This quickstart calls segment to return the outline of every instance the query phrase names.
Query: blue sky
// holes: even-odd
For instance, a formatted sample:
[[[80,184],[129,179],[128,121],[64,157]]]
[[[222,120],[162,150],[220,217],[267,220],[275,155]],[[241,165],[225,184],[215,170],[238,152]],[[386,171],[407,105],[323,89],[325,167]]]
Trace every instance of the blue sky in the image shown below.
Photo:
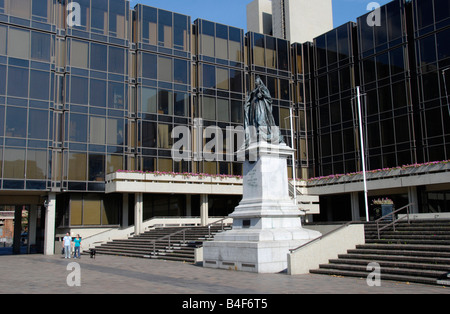
[[[246,29],[246,5],[253,0],[131,0],[132,7],[139,3],[176,12],[191,16],[193,21],[198,18],[200,18],[241,28]],[[349,21],[356,21],[356,18],[367,13],[367,8],[368,4],[375,1],[381,5],[384,5],[392,0],[333,0],[333,4],[334,26],[337,27]]]

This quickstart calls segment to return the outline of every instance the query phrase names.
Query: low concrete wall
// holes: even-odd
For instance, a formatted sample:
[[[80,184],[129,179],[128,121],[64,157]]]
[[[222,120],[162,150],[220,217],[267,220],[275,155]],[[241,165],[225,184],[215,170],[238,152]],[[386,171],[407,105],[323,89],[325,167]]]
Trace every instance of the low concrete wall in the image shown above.
[[[365,243],[364,226],[363,224],[352,224],[344,228],[313,242],[303,247],[298,250],[288,254],[288,274],[293,275],[307,274],[312,269],[318,269],[320,264],[326,264],[331,259],[337,258],[339,254],[344,254],[350,249],[354,249],[358,245]]]

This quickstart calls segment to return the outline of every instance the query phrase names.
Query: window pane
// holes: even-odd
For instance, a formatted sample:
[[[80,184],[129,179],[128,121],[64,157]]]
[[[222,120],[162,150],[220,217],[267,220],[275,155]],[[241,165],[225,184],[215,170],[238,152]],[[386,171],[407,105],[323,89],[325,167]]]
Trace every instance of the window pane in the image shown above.
[[[125,27],[126,23],[126,18],[125,16],[127,8],[125,4],[124,0],[114,0],[109,2],[109,30],[111,35],[115,34],[119,38],[125,38],[126,31]]]
[[[158,79],[163,81],[172,82],[172,76],[173,72],[172,63],[172,59],[170,58],[162,57],[158,57]]]
[[[173,164],[171,159],[158,158],[158,171],[162,171],[169,172],[173,171]],[[164,216],[166,213],[167,212],[164,212]],[[155,207],[155,211],[156,213],[156,209]]]
[[[214,25],[212,22],[204,21],[202,21],[201,48],[201,54],[205,55],[206,56],[213,57],[215,56],[214,49],[215,44],[214,43],[214,38],[215,34]]]
[[[184,84],[188,84],[188,66],[187,61],[178,59],[174,59],[174,82]]]
[[[208,88],[216,88],[216,73],[215,68],[214,66],[204,65],[203,66],[203,87]]]
[[[73,194],[71,195],[70,206],[70,225],[73,226],[77,226],[82,225],[82,207],[83,203],[82,199],[82,195]]]
[[[204,119],[211,120],[215,120],[216,118],[216,103],[215,98],[209,97],[203,97],[203,114],[202,118]]]
[[[90,118],[90,130],[89,143],[94,144],[105,144],[106,126],[106,119],[102,117],[98,117],[92,116]]]
[[[427,26],[432,24],[433,22],[433,1],[425,0],[417,0],[416,3],[417,10],[416,15],[417,13],[418,28],[420,29]]]
[[[141,109],[143,113],[155,113],[157,112],[156,107],[157,109],[157,90],[152,88],[150,88],[142,87],[142,92]]]
[[[105,177],[105,156],[102,154],[89,154],[89,181],[100,181],[98,182],[104,181]]]
[[[24,179],[25,173],[25,149],[17,149],[5,148],[4,151],[4,167],[3,176],[4,178],[19,179]]]
[[[158,10],[158,44],[166,48],[172,48],[172,41],[173,41],[172,37],[173,33],[172,26],[172,13],[167,11],[162,10]]]
[[[101,71],[107,71],[107,46],[98,44],[91,43],[90,60],[90,68],[93,69]]]
[[[260,66],[265,66],[265,62],[264,39],[264,35],[258,34],[254,34],[254,38],[253,55],[254,60],[253,61],[255,65]]]
[[[108,5],[108,1],[106,0],[94,0],[96,1],[91,1],[92,12],[91,19],[91,28],[99,30],[98,32],[106,35],[107,25],[108,20],[107,15]]]
[[[448,29],[440,32],[436,34],[437,43],[438,59],[441,60],[445,59],[450,57],[450,40],[449,42],[450,34],[450,29]]]
[[[2,136],[4,135],[4,131],[5,115],[5,108],[4,106],[0,106],[0,136]],[[0,161],[0,166],[1,164],[1,159]],[[0,154],[1,156],[1,151]],[[0,172],[1,174],[1,170]]]
[[[70,64],[74,67],[84,68],[88,68],[88,43],[79,41],[72,40],[71,45],[71,51],[70,56],[71,60]]]
[[[28,98],[28,69],[9,67],[8,72],[8,95],[11,96],[21,97]]]
[[[145,6],[142,7],[143,11],[142,34],[142,39],[144,43],[149,43],[153,45],[157,45],[157,9],[151,7]]]
[[[177,92],[175,92],[174,111],[174,115],[179,116],[188,116],[189,114],[188,106],[189,104],[189,94],[185,93]]]
[[[70,116],[69,135],[69,139],[70,141],[79,142],[87,142],[87,116],[78,114],[71,113]]]
[[[216,32],[215,45],[216,57],[222,59],[228,59],[228,41],[227,43],[228,35],[228,27],[224,25],[216,24]]]
[[[101,216],[102,200],[96,195],[87,195],[84,197],[83,204],[83,225],[100,225],[101,223]]]
[[[163,124],[158,124],[158,148],[169,149],[172,147],[172,143],[173,139],[171,137],[172,130],[172,126],[171,125]]]
[[[217,99],[217,117],[219,121],[229,122],[230,118],[228,117],[230,116],[229,109],[229,100],[227,99],[219,99],[221,98]]]
[[[106,98],[107,90],[106,81],[101,80],[91,79],[90,82],[90,106],[106,107]]]
[[[145,147],[150,147],[148,148],[156,147],[157,141],[157,135],[156,124],[155,122],[151,122],[143,121],[142,124],[142,146]]]
[[[231,122],[238,123],[242,123],[243,121],[243,109],[242,102],[232,100],[231,103]]]
[[[86,170],[87,165],[86,154],[84,153],[69,153],[69,167],[68,180],[71,181],[86,181]]]
[[[89,79],[80,77],[72,76],[71,79],[71,103],[87,105],[88,103],[88,80]]]
[[[218,89],[229,90],[229,78],[228,69],[217,68],[217,87]]]
[[[185,50],[188,50],[188,18],[185,16],[178,14],[174,13],[174,48]]]
[[[31,0],[10,0],[10,11],[11,15],[26,19],[30,19],[31,15]]]
[[[44,180],[47,176],[46,177],[47,169],[46,170],[47,162],[47,152],[39,150],[27,150],[27,165],[26,169],[27,179],[39,179]]]
[[[0,25],[0,55],[6,55],[6,51],[7,35],[7,27],[3,26]]]
[[[157,78],[157,57],[156,55],[143,53],[142,56],[142,63],[141,68],[142,72],[142,76],[146,78],[155,79]]]
[[[0,95],[5,95],[6,91],[6,66],[0,65]]]
[[[173,92],[165,90],[159,90],[158,93],[158,113],[161,114],[172,115],[173,113]]]
[[[27,133],[27,109],[25,108],[7,107],[6,114],[6,137],[14,137],[25,138]]]
[[[119,155],[107,155],[107,172],[108,174],[113,173],[119,170],[122,170],[123,168],[123,156]]]
[[[125,50],[121,48],[111,47],[109,47],[109,72],[124,74],[125,54]]]
[[[25,59],[29,59],[30,51],[30,32],[28,31],[11,28],[10,27],[8,37],[8,55],[11,57]]]
[[[42,139],[44,140],[48,139],[48,111],[31,109],[29,111],[29,119],[28,138],[38,139]]]
[[[31,70],[30,77],[30,93],[29,97],[33,99],[48,100],[49,100],[50,88],[50,73],[46,72]]]
[[[237,70],[230,70],[230,91],[235,92],[242,93],[242,72]]]
[[[51,37],[50,35],[37,32],[32,32],[31,35],[31,58],[37,60],[43,61],[50,62],[51,54]]]
[[[242,52],[241,37],[241,33],[239,29],[234,29],[236,28],[229,27],[229,43],[228,41],[229,49],[229,58],[231,61],[242,62]]]
[[[278,65],[278,69],[285,71],[289,71],[289,56],[290,50],[288,46],[288,42],[282,39],[278,39],[277,41],[278,45],[278,61],[277,59]]]
[[[108,123],[107,128],[108,126],[107,133],[107,144],[110,145],[123,145],[124,123],[125,122],[121,119],[111,119],[111,118],[107,120]]]
[[[109,108],[122,109],[124,108],[125,96],[124,84],[120,83],[110,82],[108,85],[108,106]]]
[[[32,6],[32,12],[33,16],[38,16],[42,18],[43,18],[42,21],[47,22],[49,21],[51,9],[52,8],[51,3],[47,0],[34,0]]]
[[[266,59],[266,67],[272,68],[276,68],[277,64],[276,42],[276,39],[272,37],[266,37],[266,49],[265,53]]]
[[[434,0],[435,10],[435,16],[436,22],[438,22],[449,17],[450,15],[450,2],[447,0]]]

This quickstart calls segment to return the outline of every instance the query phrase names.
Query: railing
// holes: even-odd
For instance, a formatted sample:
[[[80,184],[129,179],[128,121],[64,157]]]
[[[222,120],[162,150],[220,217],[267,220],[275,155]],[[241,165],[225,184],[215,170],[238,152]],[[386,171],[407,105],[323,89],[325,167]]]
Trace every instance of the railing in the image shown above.
[[[351,225],[351,224],[358,223],[362,223],[360,222],[350,221],[343,225],[342,225],[335,229],[312,240],[306,243],[305,243],[298,247],[293,249],[290,249],[291,254],[292,253],[306,246],[316,242],[325,238]]]
[[[380,241],[380,232],[385,229],[391,227],[389,226],[393,226],[393,230],[396,231],[396,227],[395,227],[398,222],[406,218],[408,222],[409,225],[410,223],[410,208],[415,204],[411,203],[384,216],[380,218],[375,221],[376,222],[378,238]],[[404,216],[400,218],[395,219],[395,214],[405,209],[407,210],[406,216]],[[381,227],[380,228],[380,223],[387,220],[391,215],[392,217],[392,222]]]
[[[189,227],[191,228],[186,228],[175,232],[157,239],[152,241],[153,247],[153,256],[156,256],[156,246],[157,242],[160,242],[164,240],[168,239],[168,243],[167,250],[171,250],[171,237],[175,236],[181,233],[183,234],[183,239],[182,243],[186,245],[186,231],[190,231],[196,227]],[[225,227],[224,221],[229,218],[227,217],[226,217],[219,220],[209,224],[205,227],[208,227],[208,236],[211,237],[211,226],[215,225],[219,223],[221,224],[221,231],[224,231],[224,225]]]

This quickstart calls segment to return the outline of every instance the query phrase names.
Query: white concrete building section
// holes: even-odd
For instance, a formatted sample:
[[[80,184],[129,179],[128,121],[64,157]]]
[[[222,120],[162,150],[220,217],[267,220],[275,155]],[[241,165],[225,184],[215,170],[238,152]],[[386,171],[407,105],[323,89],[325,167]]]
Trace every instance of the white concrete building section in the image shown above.
[[[273,35],[272,20],[272,0],[255,0],[247,5],[247,31],[254,32],[269,35]]]
[[[314,38],[329,31],[334,28],[333,21],[332,0],[317,0],[313,1],[307,0],[255,0],[247,6],[247,27],[249,31],[270,35],[288,40],[292,43],[299,43],[312,42]],[[271,21],[267,18],[271,14]],[[271,27],[272,31],[268,31]]]

